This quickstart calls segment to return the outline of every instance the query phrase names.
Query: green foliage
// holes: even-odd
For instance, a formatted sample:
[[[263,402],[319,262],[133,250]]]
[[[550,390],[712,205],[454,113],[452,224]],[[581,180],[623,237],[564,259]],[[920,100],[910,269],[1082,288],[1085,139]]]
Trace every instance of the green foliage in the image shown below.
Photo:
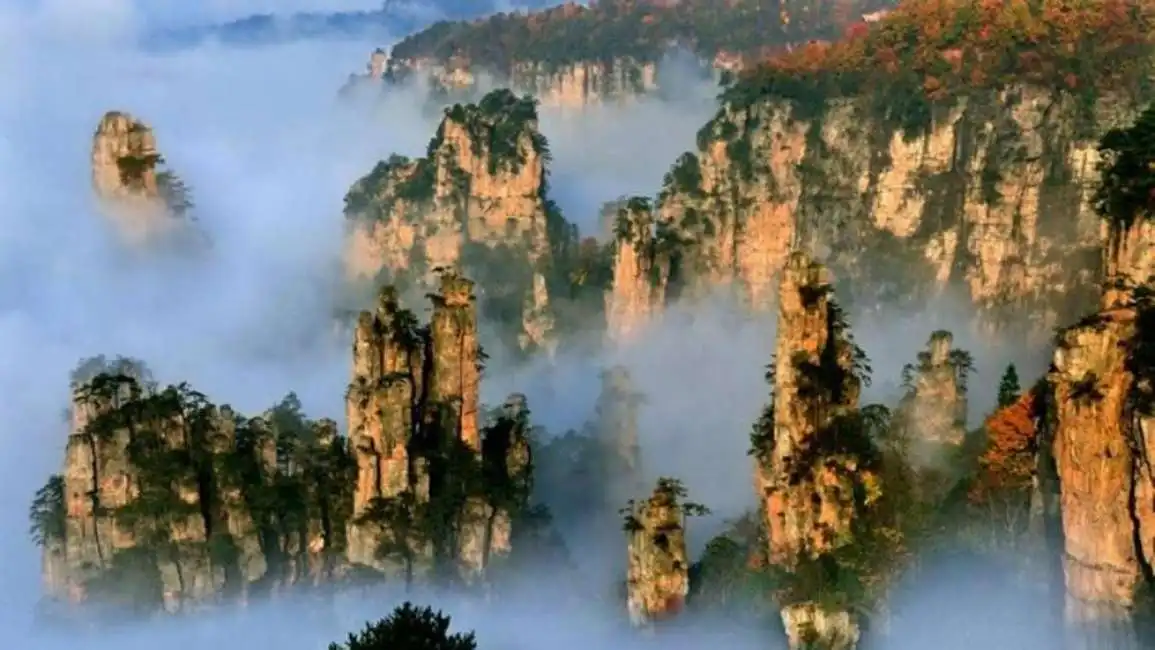
[[[441,21],[400,41],[390,53],[394,59],[434,58],[444,60],[457,56],[476,64],[507,74],[517,62],[532,62],[547,72],[578,62],[611,62],[625,58],[640,63],[658,61],[673,43],[688,43],[704,59],[721,52],[754,52],[760,48],[833,36],[837,14],[818,3],[792,3],[789,21],[783,21],[780,3],[769,0],[738,0],[719,12],[716,5],[704,0],[686,0],[675,4],[602,2],[588,7],[568,5],[530,13],[499,13],[479,21],[463,22]],[[879,3],[857,2],[847,11],[864,10]]]
[[[1094,196],[1095,209],[1099,215],[1120,230],[1126,230],[1138,219],[1145,218],[1155,206],[1155,105],[1144,110],[1134,123],[1128,127],[1112,129],[1103,136],[1099,144],[1100,161],[1099,166],[1100,181]]]
[[[66,514],[64,488],[64,476],[54,473],[35,494],[29,513],[30,525],[29,531],[34,543],[43,548],[65,541],[66,527]]]
[[[1021,387],[1017,371],[1015,366],[1012,362],[1006,368],[1000,380],[997,395],[997,405],[999,409],[1008,407],[1015,403],[1021,395]]]
[[[162,156],[156,153],[141,155],[126,155],[120,157],[116,160],[121,182],[128,187],[139,187],[143,186],[145,175],[153,171],[165,162]]]
[[[764,551],[766,541],[760,518],[755,514],[749,514],[729,524],[727,531],[708,542],[700,558],[690,569],[690,592],[687,603],[697,611],[716,612],[728,615],[762,617],[768,616],[777,609],[772,599],[775,586],[772,575],[757,559]]]
[[[321,529],[327,554],[343,552],[346,523],[350,515],[355,468],[344,440],[336,436],[335,422],[311,422],[301,413],[299,400],[292,393],[263,417],[246,421],[185,384],[159,388],[136,378],[148,374],[141,363],[120,359],[110,363],[100,357],[84,361],[75,373],[77,398],[93,405],[96,414],[77,435],[93,447],[93,455],[122,454],[132,471],[134,498],[113,508],[100,502],[98,490],[92,493],[94,511],[134,538],[134,547],[116,552],[105,569],[97,569],[90,578],[95,602],[138,613],[160,606],[159,565],[203,560],[225,574],[225,593],[238,593],[242,587],[238,542],[230,536],[229,520],[251,518],[269,569],[265,578],[278,579],[296,562],[288,553],[306,554],[305,530],[314,524]],[[50,483],[33,502],[34,537],[49,539],[53,534],[54,483]],[[205,532],[203,541],[178,541],[177,531],[190,529]]]
[[[192,199],[192,192],[182,178],[170,170],[165,170],[157,173],[156,180],[159,194],[171,213],[179,219],[190,215],[195,205]]]
[[[428,607],[417,607],[407,601],[394,610],[388,617],[367,625],[360,633],[350,635],[344,644],[330,643],[328,650],[477,650],[474,632],[449,634],[451,618]]]
[[[548,163],[551,158],[547,139],[537,130],[537,100],[530,95],[518,96],[508,89],[502,88],[487,93],[477,104],[455,104],[445,110],[445,118],[466,128],[476,152],[488,152],[487,164],[489,173],[494,175],[500,171],[516,173],[526,161],[526,152],[523,148],[523,138],[529,137],[530,148],[541,157],[544,163]]]

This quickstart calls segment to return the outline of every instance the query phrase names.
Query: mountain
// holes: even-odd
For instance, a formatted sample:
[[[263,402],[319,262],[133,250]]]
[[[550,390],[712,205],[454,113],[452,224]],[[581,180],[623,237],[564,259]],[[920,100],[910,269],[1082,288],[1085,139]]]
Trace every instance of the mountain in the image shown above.
[[[698,133],[698,148],[676,161],[641,228],[619,227],[619,270],[615,270],[615,300],[623,304],[653,303],[735,282],[749,305],[763,309],[773,305],[775,280],[794,247],[822,251],[840,287],[858,309],[916,308],[945,293],[959,293],[978,310],[977,321],[987,332],[1013,330],[1045,346],[1054,327],[1073,322],[1094,305],[1103,273],[1099,263],[1105,235],[1094,207],[1099,135],[1132,120],[1151,98],[1151,6],[1119,3],[977,3],[944,1],[904,3],[874,25],[859,24],[837,43],[816,43],[777,55],[740,73],[722,90],[718,114]],[[619,312],[616,327],[631,328],[629,315]],[[643,320],[653,307],[639,305],[636,317]],[[1087,31],[1111,35],[1091,42]]]
[[[389,78],[400,79],[416,74],[428,76],[440,85],[454,89],[476,85],[478,74],[488,74],[517,91],[532,93],[548,104],[576,105],[656,90],[659,64],[671,49],[684,48],[707,67],[734,68],[750,57],[809,40],[837,38],[842,28],[893,3],[883,0],[611,0],[581,5],[572,2],[548,9],[524,13],[502,13],[470,21],[440,21],[396,43],[390,51]]]
[[[423,0],[384,0],[380,9],[371,11],[299,12],[288,15],[271,14],[257,14],[222,23],[153,29],[144,37],[142,45],[148,49],[175,50],[196,47],[212,40],[231,46],[261,46],[308,39],[342,39],[391,38],[421,29],[437,20],[462,20],[494,13],[500,6],[509,7],[510,3],[498,3],[493,0]],[[534,9],[550,4],[542,0],[526,0],[512,4],[515,8]]]

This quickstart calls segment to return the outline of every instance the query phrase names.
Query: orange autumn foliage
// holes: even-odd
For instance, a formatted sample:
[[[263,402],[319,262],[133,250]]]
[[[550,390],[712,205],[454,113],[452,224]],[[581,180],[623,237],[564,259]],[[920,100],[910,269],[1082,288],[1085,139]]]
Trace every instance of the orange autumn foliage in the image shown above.
[[[753,80],[769,74],[796,75],[806,73],[844,77],[916,75],[929,99],[940,99],[966,88],[1024,82],[1070,89],[1127,85],[1126,81],[1145,74],[1155,41],[1155,0],[1047,0],[905,0],[868,30],[856,23],[837,43],[802,47],[772,54],[742,75]]]
[[[978,503],[985,502],[994,492],[1029,490],[1035,470],[1035,456],[1038,438],[1034,416],[1035,408],[1035,393],[1027,393],[1014,403],[993,413],[987,420],[984,427],[987,435],[986,447],[978,460],[978,473],[969,495],[970,501]]]

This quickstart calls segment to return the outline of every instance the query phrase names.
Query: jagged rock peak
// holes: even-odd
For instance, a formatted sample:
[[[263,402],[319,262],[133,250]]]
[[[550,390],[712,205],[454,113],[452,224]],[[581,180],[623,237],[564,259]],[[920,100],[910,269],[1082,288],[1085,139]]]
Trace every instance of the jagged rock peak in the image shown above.
[[[797,251],[787,259],[780,284],[776,355],[768,376],[774,392],[752,435],[756,485],[767,534],[768,560],[791,574],[854,541],[854,524],[881,495],[876,455],[860,451],[872,448],[858,409],[864,354],[854,343],[842,313],[833,296],[829,272],[808,255]],[[858,627],[850,613],[815,606],[813,593],[798,593],[783,602],[782,616],[792,648],[804,648],[810,627],[826,631],[824,641],[837,648],[840,639],[858,639]]]
[[[165,160],[158,150],[155,135],[148,125],[125,112],[111,110],[101,118],[93,137],[91,160],[92,185],[101,210],[113,221],[121,235],[132,244],[145,243],[169,234],[183,224],[181,218],[189,215],[192,205],[190,191],[176,174],[163,168]]]
[[[533,100],[500,90],[487,94],[479,103],[449,107],[423,158],[412,160],[397,155],[379,163],[371,172],[353,185],[345,199],[350,228],[345,258],[349,279],[366,282],[382,276],[403,290],[434,290],[440,269],[454,269],[478,279],[488,303],[522,304],[518,321],[498,323],[511,348],[523,350],[552,349],[553,320],[544,269],[550,249],[550,222],[564,229],[564,220],[546,196],[546,164],[549,158],[548,144],[537,128],[537,113]]]
[[[607,337],[614,343],[624,343],[633,339],[665,303],[671,262],[667,240],[668,232],[655,218],[652,202],[645,197],[632,197],[618,205],[613,223],[613,236],[612,285],[606,296]]]
[[[624,511],[628,538],[627,607],[631,622],[639,626],[670,618],[680,613],[689,592],[689,566],[685,536],[685,518],[687,514],[700,514],[704,509],[696,504],[682,502],[687,493],[678,481],[663,477],[658,482],[651,496],[639,504],[631,501]]]

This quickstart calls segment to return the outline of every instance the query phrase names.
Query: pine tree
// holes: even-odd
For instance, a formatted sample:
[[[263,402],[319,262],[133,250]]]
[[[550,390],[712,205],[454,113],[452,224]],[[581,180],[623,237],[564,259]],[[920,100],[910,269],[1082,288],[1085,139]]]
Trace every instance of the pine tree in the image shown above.
[[[1002,409],[1012,405],[1018,400],[1021,394],[1021,388],[1016,368],[1013,363],[1008,365],[1000,381],[997,400],[998,404],[998,408]]]
[[[387,618],[368,625],[357,635],[350,634],[346,644],[331,643],[328,650],[476,650],[475,638],[473,632],[449,634],[450,617],[426,607],[417,607],[407,602],[396,608]]]

